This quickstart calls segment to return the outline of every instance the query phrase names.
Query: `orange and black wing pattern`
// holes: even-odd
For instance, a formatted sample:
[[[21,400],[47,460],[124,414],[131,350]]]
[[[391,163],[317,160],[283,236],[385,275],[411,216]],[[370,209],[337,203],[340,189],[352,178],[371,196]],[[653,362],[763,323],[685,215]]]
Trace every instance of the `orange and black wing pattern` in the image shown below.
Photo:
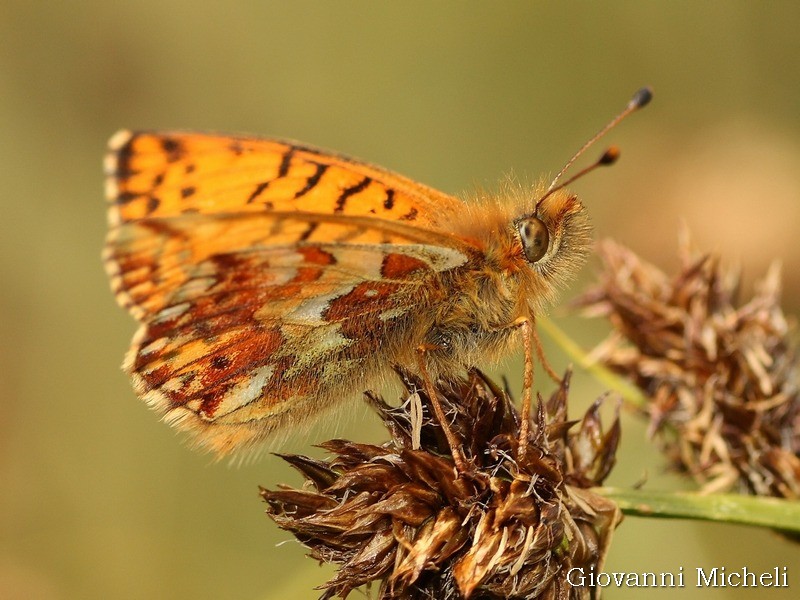
[[[139,394],[169,420],[194,434],[197,443],[220,454],[250,448],[274,432],[367,387],[386,365],[388,352],[402,341],[405,321],[420,304],[441,301],[446,292],[437,286],[438,275],[469,262],[469,244],[449,236],[442,225],[464,206],[459,200],[368,164],[291,143],[242,137],[121,132],[113,138],[106,164],[110,230],[103,256],[117,300],[142,323],[124,363]]]

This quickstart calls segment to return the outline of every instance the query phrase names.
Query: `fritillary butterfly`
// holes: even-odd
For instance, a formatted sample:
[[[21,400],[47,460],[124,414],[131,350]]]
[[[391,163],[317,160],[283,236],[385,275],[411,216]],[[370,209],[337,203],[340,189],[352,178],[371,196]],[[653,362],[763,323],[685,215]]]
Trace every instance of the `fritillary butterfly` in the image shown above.
[[[253,448],[275,432],[287,429],[375,385],[395,365],[417,365],[419,349],[425,347],[425,364],[432,377],[443,375],[505,355],[519,340],[518,322],[531,322],[578,267],[590,244],[590,230],[583,204],[563,188],[524,190],[468,203],[373,165],[296,143],[239,136],[121,131],[112,137],[105,165],[110,228],[103,257],[117,299],[141,324],[123,364],[138,394],[169,422],[190,433],[197,444],[220,455]]]

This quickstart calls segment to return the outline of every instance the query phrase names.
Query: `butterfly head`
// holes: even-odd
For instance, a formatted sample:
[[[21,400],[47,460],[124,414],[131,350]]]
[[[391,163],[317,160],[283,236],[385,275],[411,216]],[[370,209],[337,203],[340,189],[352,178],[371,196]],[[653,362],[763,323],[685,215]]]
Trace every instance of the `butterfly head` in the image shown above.
[[[530,285],[535,294],[551,301],[557,289],[572,278],[579,265],[583,263],[591,242],[590,229],[584,207],[576,196],[566,190],[567,185],[598,167],[614,164],[619,157],[619,150],[612,145],[597,161],[559,185],[558,181],[565,170],[560,172],[546,190],[541,190],[533,197],[537,198],[533,210],[513,220],[513,227],[517,245],[516,254],[522,256],[535,273],[543,280],[540,285]]]
[[[599,139],[629,115],[649,103],[652,97],[652,89],[643,87],[636,93],[623,111],[612,120],[574,154],[552,181],[547,189],[537,195],[533,210],[513,220],[513,232],[517,246],[506,247],[509,258],[522,256],[530,268],[530,275],[527,287],[534,297],[541,297],[551,300],[557,288],[570,279],[584,259],[590,245],[590,230],[583,206],[575,196],[566,191],[566,186],[597,168],[614,164],[619,157],[619,149],[614,146],[607,149],[599,159],[560,184],[559,181],[577,159]]]
[[[557,292],[568,284],[585,261],[592,243],[591,228],[587,211],[577,196],[565,189],[555,190],[547,195],[546,185],[538,185],[533,188],[508,181],[497,194],[486,194],[477,199],[476,207],[454,223],[464,238],[476,240],[487,270],[500,276],[500,280],[489,278],[504,291],[505,298],[516,298],[515,317],[524,314],[536,314],[556,299]]]
[[[538,202],[534,211],[514,219],[512,223],[513,239],[510,250],[516,264],[531,281],[530,285],[544,298],[551,300],[557,290],[571,280],[584,261],[591,245],[591,229],[585,208],[575,195],[565,190],[558,190]]]

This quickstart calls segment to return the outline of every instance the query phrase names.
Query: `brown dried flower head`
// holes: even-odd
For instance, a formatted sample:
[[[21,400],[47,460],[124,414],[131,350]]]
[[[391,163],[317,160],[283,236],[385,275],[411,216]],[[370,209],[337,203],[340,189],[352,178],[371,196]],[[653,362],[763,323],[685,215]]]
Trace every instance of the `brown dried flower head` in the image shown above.
[[[467,472],[457,472],[446,438],[432,416],[430,402],[418,378],[400,373],[410,396],[404,407],[394,409],[375,396],[368,396],[391,434],[391,440],[380,446],[337,440],[322,444],[333,456],[323,461],[295,455],[282,456],[306,477],[304,489],[261,490],[271,518],[310,548],[312,558],[340,565],[336,575],[325,584],[322,598],[345,597],[356,587],[376,582],[380,598],[455,600],[461,598],[590,598],[590,588],[572,588],[565,578],[570,567],[601,568],[612,532],[621,517],[615,504],[587,489],[602,482],[613,465],[620,434],[617,418],[606,433],[601,425],[598,400],[579,423],[567,420],[568,376],[547,402],[540,399],[524,455],[518,456],[520,417],[507,395],[476,370],[464,379],[435,386],[466,460]]]
[[[613,370],[630,378],[650,398],[645,410],[650,418],[652,434],[659,434],[673,463],[693,476],[708,491],[724,491],[735,487],[754,494],[800,499],[800,393],[798,389],[798,361],[789,326],[779,304],[780,283],[778,266],[773,266],[748,302],[739,302],[739,273],[721,267],[718,257],[693,255],[689,250],[688,236],[683,236],[680,273],[671,278],[630,251],[608,240],[598,247],[604,265],[599,284],[578,300],[589,316],[608,316],[616,332],[596,350],[596,356]]]

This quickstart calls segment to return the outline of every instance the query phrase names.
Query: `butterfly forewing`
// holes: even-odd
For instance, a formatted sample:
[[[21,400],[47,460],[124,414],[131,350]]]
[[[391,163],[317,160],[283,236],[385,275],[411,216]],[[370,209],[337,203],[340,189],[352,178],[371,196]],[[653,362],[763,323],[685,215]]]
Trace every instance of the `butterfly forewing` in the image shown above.
[[[274,211],[359,215],[394,221],[408,221],[423,227],[437,224],[450,208],[457,210],[460,203],[451,197],[401,176],[365,163],[316,149],[291,143],[243,137],[215,136],[186,133],[153,134],[122,131],[113,137],[106,168],[109,179],[107,194],[112,205],[109,214],[111,225],[149,217],[171,217],[190,212],[213,214]]]

